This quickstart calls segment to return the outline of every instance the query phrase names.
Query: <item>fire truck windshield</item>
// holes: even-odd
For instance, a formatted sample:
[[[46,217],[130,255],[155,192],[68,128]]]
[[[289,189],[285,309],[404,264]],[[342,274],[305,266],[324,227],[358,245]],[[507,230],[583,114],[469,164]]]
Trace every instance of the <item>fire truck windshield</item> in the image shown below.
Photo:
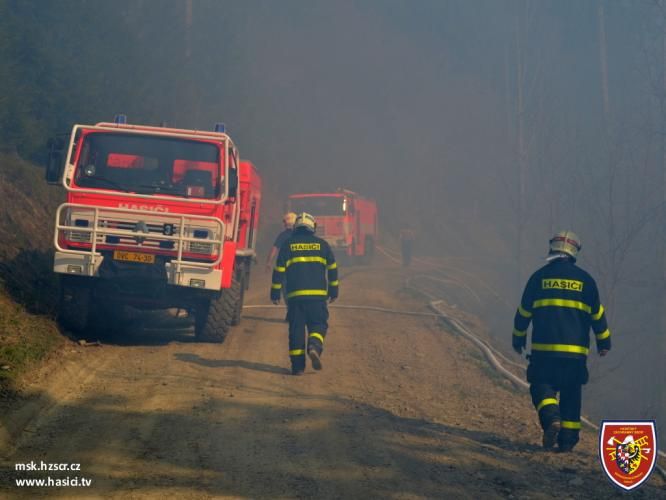
[[[296,213],[306,212],[315,216],[333,216],[344,215],[344,197],[340,196],[310,196],[306,197],[290,198],[290,210]]]
[[[175,138],[130,134],[94,132],[84,136],[75,172],[74,184],[79,187],[107,189],[131,193],[168,195],[211,199],[218,198],[221,190],[220,157],[220,150],[215,144]]]

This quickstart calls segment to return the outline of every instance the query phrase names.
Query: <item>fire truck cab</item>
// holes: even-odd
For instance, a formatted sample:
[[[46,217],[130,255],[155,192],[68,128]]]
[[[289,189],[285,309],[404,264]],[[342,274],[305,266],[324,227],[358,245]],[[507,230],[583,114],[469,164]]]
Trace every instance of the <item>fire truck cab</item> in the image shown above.
[[[54,270],[61,278],[59,317],[65,327],[75,332],[87,331],[113,315],[116,307],[127,305],[140,309],[183,308],[195,317],[195,335],[201,340],[222,342],[232,323],[239,322],[243,291],[252,261],[258,216],[261,182],[254,166],[247,169],[250,182],[243,182],[243,169],[236,146],[219,123],[212,132],[128,124],[121,114],[114,123],[74,126],[68,144],[52,140],[46,175],[48,183],[61,185],[66,191],[66,202],[59,206],[55,215]],[[239,228],[252,226],[251,238],[240,241]],[[243,200],[255,207],[252,219],[243,208]]]
[[[292,194],[288,199],[288,210],[298,213],[307,212],[314,216],[317,222],[317,234],[328,242],[338,257],[352,262],[369,263],[373,256],[378,233],[377,228],[377,210],[375,201],[361,196],[354,192],[344,189],[331,193],[306,193]]]

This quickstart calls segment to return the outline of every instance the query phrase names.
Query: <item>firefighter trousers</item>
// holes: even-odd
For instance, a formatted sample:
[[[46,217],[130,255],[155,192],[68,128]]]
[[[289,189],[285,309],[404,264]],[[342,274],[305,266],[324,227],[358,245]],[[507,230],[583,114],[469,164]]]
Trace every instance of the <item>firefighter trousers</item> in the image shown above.
[[[328,326],[328,309],[326,300],[292,300],[288,302],[289,340],[289,353],[292,367],[292,371],[301,371],[305,369],[306,344],[308,349],[314,349],[321,355]],[[307,328],[307,344],[305,336]]]
[[[578,442],[581,425],[580,418],[582,399],[582,386],[578,384],[572,384],[560,387],[545,383],[531,383],[530,390],[532,401],[538,413],[541,426],[544,430],[554,421],[559,420],[561,424],[561,429],[558,436],[558,444],[560,448],[571,448]],[[558,402],[557,395],[558,391],[560,396]]]

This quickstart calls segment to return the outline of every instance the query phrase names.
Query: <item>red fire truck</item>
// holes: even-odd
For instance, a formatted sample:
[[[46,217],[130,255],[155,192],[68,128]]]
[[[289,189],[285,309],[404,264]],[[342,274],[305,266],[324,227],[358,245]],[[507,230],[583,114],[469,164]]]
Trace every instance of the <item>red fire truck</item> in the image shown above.
[[[182,308],[194,315],[195,335],[200,340],[222,342],[232,323],[239,322],[242,305],[242,288],[246,286],[253,257],[259,211],[261,181],[253,165],[240,161],[238,150],[220,123],[213,132],[127,124],[125,115],[118,115],[114,123],[74,126],[68,144],[51,141],[46,176],[49,183],[61,185],[66,191],[66,202],[60,205],[55,216],[55,248],[54,271],[62,277],[59,317],[65,327],[75,332],[83,332],[112,317],[118,306],[128,305],[140,309]]]
[[[361,196],[344,188],[332,193],[302,193],[289,196],[288,203],[288,209],[296,213],[307,212],[313,215],[317,222],[317,234],[329,243],[339,258],[365,263],[369,263],[373,255],[377,237],[377,210],[375,201]]]

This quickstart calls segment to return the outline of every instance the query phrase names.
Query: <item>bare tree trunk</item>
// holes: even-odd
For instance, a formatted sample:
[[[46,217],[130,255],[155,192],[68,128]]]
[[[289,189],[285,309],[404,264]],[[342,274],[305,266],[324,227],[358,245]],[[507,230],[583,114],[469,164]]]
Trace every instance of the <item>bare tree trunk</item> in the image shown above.
[[[514,123],[512,109],[511,75],[510,52],[510,43],[508,43],[505,48],[504,55],[504,67],[505,89],[505,104],[506,122],[506,136],[507,144],[511,144],[511,148],[513,151],[513,143],[514,139],[513,134]]]
[[[607,299],[609,310],[613,311],[612,305],[615,294],[615,274],[616,259],[614,254],[616,246],[614,211],[615,204],[614,191],[616,174],[612,150],[612,140],[610,110],[608,74],[608,63],[606,29],[604,0],[598,0],[597,5],[599,55],[601,96],[603,107],[604,133],[605,159],[608,167],[607,212],[607,250],[608,259],[603,267],[607,289]]]
[[[180,127],[190,127],[199,126],[199,99],[194,78],[194,67],[192,55],[193,51],[192,46],[193,18],[193,0],[185,0],[180,8],[183,8],[183,49],[182,56],[183,66],[182,70],[183,77],[182,82],[179,86],[181,94],[181,105],[175,114],[176,120],[175,126]]]
[[[607,44],[604,7],[603,0],[599,0],[598,5],[599,40],[600,60],[601,82],[604,114],[607,136],[610,137],[610,105],[609,96],[608,73]]]
[[[659,101],[660,139],[659,143],[661,156],[661,213],[664,214],[666,203],[666,16],[664,16],[664,1],[660,0],[659,5],[662,14],[661,25],[661,71]],[[659,233],[660,239],[658,249],[658,261],[661,266],[661,275],[659,295],[660,311],[658,336],[661,340],[662,359],[666,359],[666,225],[664,221],[666,217],[662,216]],[[663,414],[666,410],[666,396],[663,391],[657,390],[657,412]],[[661,376],[658,380],[664,380],[666,368],[662,362],[660,366]]]
[[[185,30],[185,57],[188,62],[191,58],[191,51],[192,53],[191,44],[192,17],[192,8],[193,10],[192,0],[186,0]]]
[[[523,29],[521,21],[521,15],[519,14],[516,19],[516,54],[517,58],[516,65],[516,115],[517,121],[516,125],[517,135],[517,155],[519,186],[519,194],[517,224],[516,252],[517,272],[517,280],[520,286],[523,280],[522,274],[523,256],[523,248],[526,213],[526,193],[528,162],[528,153],[526,145],[525,132],[525,87],[524,83],[525,71],[525,63],[524,42],[522,39],[522,33]]]

